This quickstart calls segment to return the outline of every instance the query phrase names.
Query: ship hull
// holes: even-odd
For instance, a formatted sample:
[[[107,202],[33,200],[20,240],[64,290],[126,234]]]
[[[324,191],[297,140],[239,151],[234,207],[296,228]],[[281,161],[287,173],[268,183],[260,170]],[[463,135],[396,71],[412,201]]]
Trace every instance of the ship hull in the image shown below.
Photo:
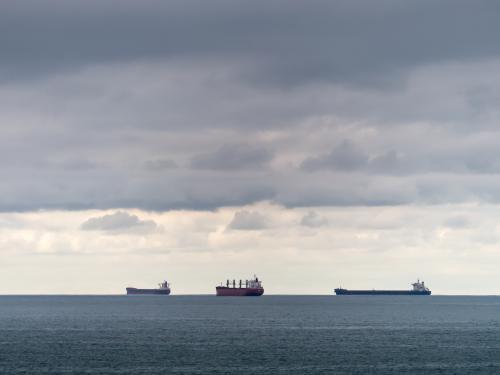
[[[130,288],[126,288],[127,294],[128,295],[169,295],[170,293],[170,289],[140,289],[134,288],[128,287]]]
[[[263,295],[265,289],[261,288],[240,288],[222,287],[218,286],[220,287],[216,287],[216,295],[219,296],[259,296]]]
[[[336,295],[431,295],[431,291],[428,290],[424,291],[402,290],[350,290],[338,288],[334,290]]]

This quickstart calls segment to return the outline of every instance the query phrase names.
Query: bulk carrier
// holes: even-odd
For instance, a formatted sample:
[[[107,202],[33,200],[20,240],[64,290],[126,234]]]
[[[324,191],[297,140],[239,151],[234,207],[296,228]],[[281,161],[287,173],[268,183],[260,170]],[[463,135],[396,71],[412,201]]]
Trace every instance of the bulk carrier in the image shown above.
[[[338,288],[334,289],[335,295],[431,295],[431,291],[426,287],[423,281],[421,283],[418,279],[417,282],[412,284],[413,288],[412,290],[359,290],[350,290],[342,288]]]
[[[264,293],[264,289],[260,280],[254,275],[254,278],[250,280],[245,280],[244,285],[242,280],[239,280],[239,283],[237,285],[236,280],[232,280],[232,284],[231,285],[230,280],[227,280],[225,286],[221,284],[221,285],[216,287],[216,296],[260,296]]]
[[[171,291],[170,288],[170,284],[166,281],[163,282],[158,284],[159,287],[155,289],[140,289],[132,287],[127,287],[126,289],[127,295],[169,295]]]

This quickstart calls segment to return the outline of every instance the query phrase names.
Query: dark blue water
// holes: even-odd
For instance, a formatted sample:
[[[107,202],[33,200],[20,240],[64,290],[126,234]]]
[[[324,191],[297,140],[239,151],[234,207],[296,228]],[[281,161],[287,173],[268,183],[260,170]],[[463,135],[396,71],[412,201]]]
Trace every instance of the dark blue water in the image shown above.
[[[0,297],[0,373],[181,374],[489,374],[500,373],[500,297],[332,296],[328,297],[298,296],[265,296],[258,298],[222,298],[203,296],[97,296],[31,297]]]

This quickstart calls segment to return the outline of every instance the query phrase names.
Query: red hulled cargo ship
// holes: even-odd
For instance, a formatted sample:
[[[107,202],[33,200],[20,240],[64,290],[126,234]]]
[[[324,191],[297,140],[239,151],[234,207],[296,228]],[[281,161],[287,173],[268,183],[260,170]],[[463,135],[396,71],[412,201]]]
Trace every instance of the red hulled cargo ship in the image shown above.
[[[216,296],[260,296],[264,293],[264,289],[260,280],[255,276],[250,280],[245,280],[244,284],[241,279],[237,285],[236,280],[232,280],[232,285],[228,279],[225,285],[221,285],[216,287]]]

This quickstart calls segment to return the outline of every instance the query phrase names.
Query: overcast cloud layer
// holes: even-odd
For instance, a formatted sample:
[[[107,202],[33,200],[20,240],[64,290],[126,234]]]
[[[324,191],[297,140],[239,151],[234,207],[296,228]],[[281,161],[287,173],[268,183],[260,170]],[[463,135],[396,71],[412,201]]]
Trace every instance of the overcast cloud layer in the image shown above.
[[[138,208],[147,210],[210,209],[269,201],[289,207],[310,206],[391,205],[476,201],[499,202],[500,160],[497,146],[500,135],[497,128],[500,78],[499,6],[493,2],[376,1],[316,1],[312,4],[296,1],[86,1],[44,1],[2,2],[0,14],[0,120],[1,126],[0,159],[4,182],[0,186],[0,211],[28,211],[41,209]]]

